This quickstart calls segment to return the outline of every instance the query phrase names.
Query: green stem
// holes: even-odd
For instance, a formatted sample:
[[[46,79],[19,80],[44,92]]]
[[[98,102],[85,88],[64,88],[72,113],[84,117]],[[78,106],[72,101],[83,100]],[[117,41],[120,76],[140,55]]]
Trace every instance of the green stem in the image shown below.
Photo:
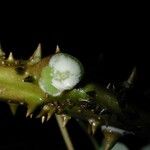
[[[66,127],[63,127],[63,123],[62,118],[58,115],[56,115],[56,119],[59,126],[61,132],[66,145],[68,150],[74,150],[74,149],[73,145],[69,136],[69,134]]]
[[[6,62],[0,61],[0,100],[9,103],[23,104],[27,105],[28,109],[28,114],[33,113],[35,109],[39,106],[49,105],[53,105],[53,106],[57,113],[66,113],[67,115],[86,120],[92,119],[102,124],[106,124],[109,123],[109,125],[114,126],[125,129],[134,128],[140,126],[149,126],[150,122],[150,114],[144,111],[139,108],[134,109],[134,107],[129,105],[128,107],[126,106],[123,111],[119,104],[117,97],[112,93],[96,84],[88,83],[82,87],[71,89],[73,90],[64,91],[61,95],[54,97],[56,96],[47,95],[41,88],[38,83],[41,73],[42,69],[48,64],[50,57],[43,58],[39,63],[30,66],[30,65],[23,63],[16,65],[10,64],[10,62],[4,61]],[[132,110],[133,114],[137,113],[138,118],[132,121],[128,120],[127,119]],[[19,72],[17,68],[21,66],[19,65],[23,65],[24,72]],[[34,81],[26,80],[28,78],[32,77]],[[108,111],[102,115],[103,110]]]

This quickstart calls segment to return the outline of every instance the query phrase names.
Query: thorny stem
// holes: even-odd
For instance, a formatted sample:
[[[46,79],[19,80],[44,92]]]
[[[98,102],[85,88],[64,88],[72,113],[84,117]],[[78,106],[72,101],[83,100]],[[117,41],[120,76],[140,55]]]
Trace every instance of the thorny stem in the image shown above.
[[[64,140],[68,150],[74,150],[73,144],[72,143],[68,132],[66,127],[63,127],[63,123],[62,119],[59,115],[55,115],[56,117],[57,122],[59,127]]]
[[[13,103],[18,104],[22,104],[26,105],[28,110],[27,112],[27,116],[34,112],[39,106],[43,107],[41,111],[42,111],[46,114],[50,113],[51,109],[56,109],[56,113],[64,114],[65,113],[69,116],[71,116],[75,118],[79,118],[87,121],[94,120],[94,125],[97,121],[101,125],[106,125],[106,124],[127,130],[135,130],[139,131],[138,128],[141,127],[149,127],[150,123],[150,114],[146,111],[135,105],[126,104],[125,102],[124,106],[119,105],[122,103],[120,96],[108,89],[103,88],[99,86],[99,84],[92,83],[88,83],[79,85],[71,90],[64,91],[61,95],[54,97],[56,96],[47,95],[41,88],[38,83],[43,68],[48,65],[50,57],[42,58],[38,63],[34,64],[37,58],[37,54],[35,57],[30,57],[33,58],[30,63],[25,61],[13,61],[12,55],[6,60],[2,58],[3,55],[1,51],[0,60],[0,100],[10,104]],[[128,81],[128,82],[132,84],[136,69],[134,69]],[[49,108],[49,110],[44,110],[44,105],[47,105]],[[51,108],[51,104],[53,107],[55,108]],[[133,117],[135,119],[130,119]],[[65,131],[65,129],[62,130]]]

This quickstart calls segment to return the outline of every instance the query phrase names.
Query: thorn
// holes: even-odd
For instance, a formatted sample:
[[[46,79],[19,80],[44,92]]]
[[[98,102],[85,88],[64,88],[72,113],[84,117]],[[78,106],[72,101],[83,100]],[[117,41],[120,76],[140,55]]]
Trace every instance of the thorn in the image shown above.
[[[31,112],[28,110],[26,114],[26,118],[30,116]]]
[[[135,79],[136,75],[136,68],[135,66],[132,70],[132,71],[127,81],[128,84],[131,85],[132,85]]]
[[[114,84],[113,85],[112,89],[113,88],[114,91],[116,88]]]
[[[28,116],[32,119],[33,118],[33,114],[31,114]]]
[[[24,105],[24,103],[22,102],[20,102],[20,105]]]
[[[108,83],[108,86],[107,84],[106,89],[110,89],[115,90],[116,88],[114,84]]]
[[[92,131],[93,136],[94,135],[97,129],[97,127],[96,123],[94,123],[91,125]]]
[[[8,104],[13,115],[15,115],[18,107],[18,104],[10,103]]]
[[[37,118],[41,118],[42,116],[46,116],[47,114],[47,122],[51,117],[53,113],[54,113],[56,109],[55,108],[52,104],[48,104],[44,106],[40,112],[36,117]]]
[[[49,111],[47,114],[47,121],[51,118],[55,110],[53,111]]]
[[[1,59],[5,59],[5,54],[2,49],[2,48],[0,43],[0,57]]]
[[[66,126],[68,122],[71,118],[70,116],[63,114],[61,115],[60,115],[62,119],[63,124],[62,125],[64,128]]]
[[[55,53],[60,53],[61,52],[59,46],[57,44],[56,48]]]
[[[41,60],[42,55],[41,52],[42,54],[41,50],[42,52],[41,48],[41,44],[39,43],[37,48],[33,54],[30,58],[28,63],[29,65],[33,65],[37,63]]]
[[[7,60],[9,62],[14,62],[14,58],[12,52],[10,52],[10,53]]]
[[[28,104],[26,116],[26,118],[30,116],[31,117],[32,116],[35,109],[36,109],[37,105],[34,105]]]
[[[104,150],[110,150],[117,142],[120,137],[124,134],[125,130],[119,129],[114,127],[108,126],[102,126],[102,132],[104,136],[103,144],[104,148]]]
[[[110,87],[111,83],[108,83],[108,86],[107,84],[106,89],[110,89]]]
[[[40,118],[44,115],[46,115],[47,110],[45,108],[48,106],[46,105],[45,105],[40,112],[36,117],[36,118]]]
[[[123,82],[123,87],[127,89],[128,89],[132,88],[135,81],[136,75],[136,67],[134,67],[129,77],[126,81]]]
[[[92,134],[93,135],[94,135],[96,131],[98,126],[99,126],[99,122],[94,119],[90,119],[88,120],[89,122]]]
[[[46,118],[45,116],[42,116],[41,120],[42,124],[43,124]]]
[[[99,114],[102,115],[107,113],[109,111],[105,108],[103,108],[100,112]]]

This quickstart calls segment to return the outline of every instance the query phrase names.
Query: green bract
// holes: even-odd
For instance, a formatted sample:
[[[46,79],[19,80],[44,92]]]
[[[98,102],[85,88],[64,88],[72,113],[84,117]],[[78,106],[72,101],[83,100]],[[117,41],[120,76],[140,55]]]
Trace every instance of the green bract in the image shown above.
[[[58,53],[54,55],[53,55],[50,60],[48,65],[47,66],[43,68],[39,82],[39,84],[42,90],[47,93],[53,96],[55,96],[60,95],[63,91],[72,89],[74,86],[78,84],[83,74],[83,67],[79,60],[76,58],[68,54],[62,53]]]

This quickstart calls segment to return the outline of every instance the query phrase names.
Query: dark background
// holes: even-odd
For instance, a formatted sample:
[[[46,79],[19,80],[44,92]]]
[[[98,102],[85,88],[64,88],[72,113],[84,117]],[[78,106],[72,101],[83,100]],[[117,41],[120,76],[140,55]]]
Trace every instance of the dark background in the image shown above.
[[[11,5],[1,12],[0,29],[0,37],[1,45],[7,56],[11,50],[15,58],[24,59],[28,59],[36,48],[39,42],[42,44],[43,53],[43,57],[53,53],[57,44],[59,45],[63,52],[66,52],[78,58],[83,64],[85,68],[85,78],[91,81],[98,82],[104,86],[105,86],[110,82],[123,81],[127,79],[133,67],[137,66],[138,71],[137,88],[141,93],[149,89],[149,82],[150,68],[149,63],[150,61],[148,52],[149,50],[148,40],[149,42],[148,20],[146,16],[147,12],[143,12],[139,7],[132,11],[133,7],[129,8],[120,7],[119,10],[111,7],[101,10],[102,7],[91,7],[93,6],[87,7],[84,5],[79,8],[75,5],[65,8],[56,5],[46,8],[39,4],[39,7],[34,6],[30,7],[11,7]],[[0,150],[16,148],[14,149],[25,149],[23,150],[32,149],[38,150],[45,149],[66,149],[58,127],[54,118],[41,126],[40,120],[34,119],[25,119],[25,108],[19,109],[17,114],[14,118],[10,113],[8,107],[3,102],[0,106]],[[92,145],[85,133],[73,119],[68,125],[69,131],[73,140],[76,150],[85,149],[93,149]],[[136,149],[144,143],[145,139],[144,140],[137,138],[130,137],[121,139],[133,149]],[[102,136],[99,129],[95,136],[100,139]]]

